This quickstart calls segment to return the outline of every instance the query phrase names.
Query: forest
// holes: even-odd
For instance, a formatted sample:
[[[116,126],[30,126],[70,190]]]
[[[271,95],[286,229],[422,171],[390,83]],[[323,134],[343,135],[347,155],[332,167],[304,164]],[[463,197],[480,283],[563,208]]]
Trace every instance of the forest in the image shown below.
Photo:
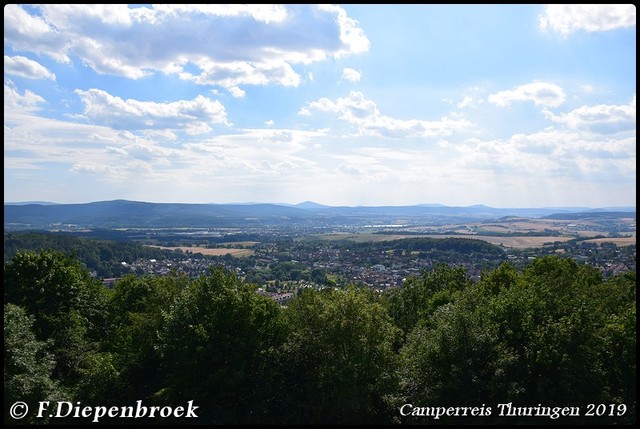
[[[543,256],[521,270],[506,262],[483,273],[479,281],[472,282],[464,269],[442,263],[408,280],[403,286],[381,293],[359,286],[303,290],[285,307],[256,292],[256,287],[221,267],[211,266],[208,274],[194,278],[175,272],[168,276],[127,274],[108,289],[73,256],[52,249],[17,251],[4,265],[4,387],[5,423],[84,424],[88,420],[31,414],[15,422],[7,412],[16,401],[24,401],[33,411],[40,401],[67,401],[95,406],[130,406],[141,400],[145,405],[176,406],[192,401],[198,408],[197,424],[633,424],[636,418],[636,271],[630,271],[605,279],[597,269],[568,258]],[[578,407],[579,415],[567,417],[501,415],[498,411],[508,403],[525,407]],[[407,412],[422,407],[478,407],[487,412],[463,416],[447,415],[435,420],[432,415]],[[194,423],[174,418],[157,418],[135,423],[152,424]],[[101,424],[131,424],[131,419],[103,418]],[[589,408],[606,411],[588,414]]]
[[[103,239],[92,239],[63,234],[58,234],[41,231],[36,232],[10,233],[4,235],[4,260],[5,264],[18,251],[27,249],[39,251],[53,249],[75,257],[80,261],[91,271],[95,271],[98,277],[116,277],[132,272],[129,268],[122,265],[120,261],[131,261],[141,258],[149,259],[154,258],[161,259],[171,256],[174,252],[141,245],[132,241],[122,241]]]

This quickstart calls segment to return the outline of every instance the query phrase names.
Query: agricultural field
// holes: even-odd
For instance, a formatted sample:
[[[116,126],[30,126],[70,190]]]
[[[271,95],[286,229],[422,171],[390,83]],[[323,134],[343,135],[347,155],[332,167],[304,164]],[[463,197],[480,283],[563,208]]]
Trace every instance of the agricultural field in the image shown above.
[[[623,246],[636,245],[636,236],[632,237],[628,237],[608,238],[599,238],[595,239],[585,240],[585,242],[592,242],[600,244],[605,243],[613,243],[619,247]]]
[[[180,250],[184,252],[199,253],[205,255],[216,256],[220,256],[230,254],[236,257],[242,257],[254,255],[254,251],[250,249],[234,248],[209,248],[193,246],[193,247],[184,246],[170,247],[166,246],[162,246],[150,245],[152,247],[168,250]]]
[[[619,246],[635,245],[636,241],[635,232],[635,218],[620,218],[612,222],[608,220],[578,220],[517,218],[513,217],[496,221],[423,227],[411,227],[393,230],[380,230],[376,232],[336,232],[306,236],[303,240],[339,241],[344,240],[356,243],[375,242],[412,238],[426,237],[431,238],[466,238],[482,240],[494,244],[513,249],[538,248],[550,245],[556,242],[565,242],[575,239],[586,239],[585,241],[597,243],[614,243]]]
[[[481,240],[504,247],[521,249],[528,248],[539,248],[557,241],[560,242],[565,242],[573,239],[575,237],[535,236],[487,236],[471,234],[427,234],[413,235],[393,234],[394,235],[364,233],[360,234],[350,233],[332,233],[308,237],[326,241],[336,241],[343,240],[352,241],[356,243],[388,241],[401,239],[418,238],[464,238]],[[613,242],[614,239],[610,239],[604,238],[603,241]],[[629,244],[635,244],[635,238],[634,242]]]
[[[523,249],[526,248],[538,248],[558,242],[564,242],[572,240],[574,237],[561,236],[563,237],[547,236],[494,236],[472,235],[429,235],[426,237],[435,238],[465,238],[481,240],[497,245],[509,248]]]

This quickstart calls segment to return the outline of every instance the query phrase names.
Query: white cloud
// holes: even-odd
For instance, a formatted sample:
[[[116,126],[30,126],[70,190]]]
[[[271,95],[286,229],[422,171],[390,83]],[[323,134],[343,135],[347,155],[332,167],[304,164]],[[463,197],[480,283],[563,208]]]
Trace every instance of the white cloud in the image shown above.
[[[370,44],[359,25],[340,6],[295,4],[277,5],[196,5],[168,4],[131,8],[123,4],[109,5],[53,4],[28,7],[20,5],[5,6],[5,44],[14,49],[49,56],[57,61],[66,62],[75,57],[98,73],[118,75],[133,79],[138,79],[155,72],[170,73],[203,85],[218,85],[231,90],[234,96],[238,96],[238,86],[277,84],[287,86],[298,86],[302,78],[292,67],[366,51]],[[135,43],[122,43],[123,40],[135,40]]]
[[[143,135],[147,138],[154,140],[176,140],[179,138],[174,131],[167,129],[159,130],[161,129],[154,129],[152,130],[142,130]]]
[[[369,165],[364,165],[366,166],[356,164],[342,163],[337,166],[335,170],[342,175],[359,180],[364,182],[376,184],[389,180],[393,173],[389,168],[381,164]]]
[[[554,122],[566,125],[569,129],[586,130],[606,134],[632,130],[636,129],[636,96],[634,95],[628,105],[608,105],[602,104],[590,106],[582,106],[568,113],[563,113],[556,115],[547,109],[543,109],[543,115]]]
[[[56,185],[65,182],[75,182],[74,199],[95,200],[95,189],[110,195],[101,194],[101,198],[120,198],[127,193],[127,198],[137,198],[131,192],[139,192],[139,198],[146,200],[155,199],[160,188],[175,201],[183,201],[187,197],[200,202],[205,194],[220,196],[222,191],[228,200],[240,201],[244,198],[238,192],[244,188],[254,190],[263,186],[269,188],[288,183],[298,183],[306,177],[313,177],[321,171],[316,164],[300,154],[326,135],[322,133],[289,129],[238,129],[232,134],[178,144],[174,141],[157,140],[133,133],[127,130],[121,131],[105,126],[67,122],[39,117],[29,113],[5,108],[4,143],[5,168],[11,168],[10,177],[18,181],[19,176],[36,171],[46,171],[49,175],[56,168]],[[58,201],[69,201],[64,188],[56,190],[53,185],[46,189],[51,200]],[[25,198],[29,191],[37,194],[41,189],[19,186],[19,194],[12,194],[10,198]],[[109,99],[118,105],[116,110],[142,108],[134,104],[127,107],[126,101]],[[144,106],[147,110],[162,109],[171,110],[169,106]],[[287,188],[282,191],[284,197],[293,189]],[[220,191],[220,183],[225,183],[225,190]],[[145,135],[160,134],[145,131]]]
[[[9,156],[4,156],[4,170],[40,170],[43,168],[32,161],[34,160],[29,158]],[[24,175],[24,171],[22,174]]]
[[[351,82],[358,82],[361,78],[361,73],[358,71],[354,69],[350,68],[343,68],[342,78]]]
[[[571,33],[579,30],[583,30],[589,32],[606,31],[621,28],[628,28],[636,25],[636,12],[635,5],[631,4],[603,4],[599,5],[585,4],[553,4],[545,6],[544,13],[539,16],[539,21],[540,29],[544,31],[550,29],[566,36]]]
[[[477,138],[432,145],[428,149],[403,147],[394,148],[380,147],[367,147],[345,148],[344,153],[331,156],[336,160],[334,169],[341,176],[343,184],[335,189],[338,194],[352,190],[356,196],[373,189],[371,196],[373,202],[382,194],[400,195],[409,193],[431,201],[451,201],[450,197],[463,195],[467,198],[489,205],[531,207],[549,205],[601,204],[596,201],[605,194],[624,201],[624,193],[634,190],[636,152],[635,137],[618,136],[610,137],[573,131],[549,130],[530,134],[516,134],[504,139],[482,140]]]
[[[566,96],[564,90],[557,85],[544,82],[533,82],[516,87],[511,90],[505,90],[488,96],[488,101],[501,107],[507,107],[514,101],[532,101],[536,106],[557,107],[564,103]]]
[[[624,201],[624,194],[635,188],[636,137],[616,138],[607,138],[597,134],[568,131],[547,130],[531,134],[516,134],[506,139],[486,140],[471,140],[451,146],[439,169],[443,172],[451,172],[453,184],[466,180],[468,188],[484,196],[481,200],[490,201],[492,192],[509,195],[508,200],[512,205],[514,200],[532,198],[536,200],[536,204],[520,202],[520,206],[550,205],[571,205],[575,203],[599,206],[597,200],[603,196]]]
[[[189,134],[199,134],[211,131],[210,124],[230,125],[227,119],[225,108],[219,101],[210,99],[200,95],[192,100],[183,100],[167,103],[161,103],[142,101],[131,99],[124,100],[99,89],[92,89],[84,91],[78,89],[74,91],[80,98],[84,106],[84,112],[82,116],[96,124],[109,126],[115,129],[128,130],[183,130]]]
[[[473,104],[474,100],[472,97],[466,96],[465,96],[462,101],[458,102],[457,105],[458,108],[463,108],[474,105]]]
[[[6,116],[8,111],[13,111],[14,113],[20,111],[22,112],[35,111],[40,109],[39,105],[47,102],[46,100],[40,96],[29,90],[25,90],[23,94],[20,94],[18,90],[9,82],[5,82],[4,87],[4,100],[5,122],[6,125]]]
[[[338,118],[355,127],[359,135],[399,138],[412,136],[417,137],[427,137],[444,136],[469,128],[472,124],[464,119],[455,119],[444,117],[436,121],[428,121],[416,119],[404,120],[381,115],[375,103],[365,98],[361,92],[352,91],[348,97],[338,98],[335,102],[323,97],[316,101],[309,103],[300,110],[298,114],[307,116],[311,115],[313,110],[318,111],[335,113]]]
[[[55,80],[56,78],[55,74],[49,71],[48,69],[37,62],[22,56],[15,56],[11,57],[6,55],[4,57],[4,70],[6,74],[19,76],[30,79],[46,79]]]
[[[354,53],[361,53],[365,52],[369,49],[370,43],[363,30],[358,26],[358,22],[352,18],[348,17],[346,11],[339,6],[327,4],[318,5],[319,10],[335,15],[335,21],[339,24],[338,27],[340,34],[340,40],[343,45],[336,51],[335,56],[340,57]]]
[[[404,204],[417,201],[467,205],[471,201],[498,206],[599,205],[603,194],[613,201],[626,201],[635,188],[636,160],[636,135],[620,134],[605,136],[580,130],[550,130],[529,134],[517,134],[504,139],[439,140],[439,144],[421,145],[390,145],[367,138],[371,146],[363,147],[346,138],[335,145],[327,130],[314,132],[291,129],[239,129],[230,134],[188,142],[159,140],[101,126],[58,121],[5,109],[5,170],[5,176],[17,183],[19,175],[33,175],[58,168],[56,179],[47,189],[49,199],[64,202],[73,199],[95,200],[96,189],[100,190],[101,199],[119,198],[181,202],[228,201],[296,201],[326,199],[329,204],[380,204],[380,195],[390,195],[389,204]],[[37,187],[18,186],[19,192],[9,192],[8,199],[39,199],[44,181]],[[70,197],[64,183],[83,183]],[[361,99],[362,110],[367,114],[378,110]]]
[[[182,79],[189,80],[202,85],[219,85],[229,89],[231,93],[240,89],[236,86],[241,84],[262,85],[273,83],[279,84],[283,86],[298,86],[300,81],[300,77],[293,69],[290,64],[284,62],[265,60],[261,62],[250,63],[238,61],[223,63],[217,63],[214,61],[204,60],[199,63],[201,72],[197,76],[183,71],[179,73]]]
[[[179,172],[184,176],[195,180],[199,177],[208,177],[214,174],[220,178],[232,177],[236,178],[246,178],[252,181],[253,186],[257,185],[256,178],[291,177],[302,177],[319,172],[314,162],[301,156],[300,152],[315,138],[320,137],[320,133],[283,129],[252,129],[244,130],[238,134],[217,136],[202,142],[187,143],[182,148],[182,159],[185,165]]]
[[[57,31],[42,17],[29,14],[22,6],[14,4],[8,4],[4,6],[4,37],[5,43],[13,47],[14,50],[26,51],[49,56],[57,61],[65,63],[71,62],[67,53],[65,35]]]
[[[125,132],[118,132],[108,128],[42,118],[28,113],[5,110],[4,154],[6,159],[12,160],[10,164],[31,164],[33,169],[38,169],[47,172],[47,181],[40,186],[48,185],[47,192],[53,192],[53,184],[50,176],[55,175],[57,184],[66,179],[65,173],[77,165],[110,166],[118,170],[127,169],[127,164],[121,159],[113,158],[111,154],[124,147],[144,140]],[[26,190],[20,185],[18,193]],[[129,180],[134,180],[136,175],[130,175]],[[114,178],[106,176],[106,181]],[[7,123],[12,124],[8,128]],[[60,196],[64,198],[64,192]]]
[[[270,4],[230,4],[204,4],[200,5],[184,4],[158,4],[153,8],[168,15],[190,13],[201,13],[205,15],[224,16],[234,17],[249,16],[259,22],[268,23],[282,23],[287,17],[287,10],[284,5]]]
[[[635,146],[635,137],[617,139],[595,134],[586,134],[574,131],[546,130],[531,134],[515,134],[507,139],[484,141],[473,141],[454,147],[460,154],[461,165],[469,168],[490,169],[515,176],[548,174],[554,177],[570,176],[576,177],[608,171],[625,176],[635,175],[635,167],[631,167],[630,159],[635,164],[636,151]],[[589,169],[584,168],[588,163]],[[594,176],[593,181],[599,180]]]
[[[245,91],[235,86],[228,88],[230,94],[235,98],[241,98],[245,97],[246,93]]]

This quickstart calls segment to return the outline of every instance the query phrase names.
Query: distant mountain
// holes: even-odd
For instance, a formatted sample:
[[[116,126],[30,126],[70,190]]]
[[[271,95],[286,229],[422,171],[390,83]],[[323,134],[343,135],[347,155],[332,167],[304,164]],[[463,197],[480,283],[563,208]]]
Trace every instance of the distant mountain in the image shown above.
[[[546,219],[567,220],[577,220],[600,219],[609,218],[611,219],[636,217],[636,213],[628,211],[608,211],[601,209],[594,209],[586,212],[568,213],[556,213],[542,217]]]
[[[59,203],[40,201],[27,201],[25,202],[5,202],[4,205],[27,205],[31,204],[46,205],[55,205]]]
[[[121,228],[240,227],[299,224],[307,226],[393,224],[419,224],[454,223],[480,221],[512,216],[540,218],[549,217],[572,219],[566,215],[574,212],[578,216],[601,216],[620,212],[625,216],[635,216],[635,207],[620,208],[615,213],[602,209],[576,210],[557,208],[494,208],[482,205],[464,207],[446,206],[436,204],[403,206],[383,206],[339,207],[327,206],[308,201],[293,205],[256,203],[250,204],[210,204],[154,203],[120,200],[78,204],[18,204],[4,203],[4,229],[31,229],[60,227],[65,225],[86,228]]]
[[[228,226],[230,220],[256,221],[262,219],[295,217],[305,213],[300,209],[272,204],[261,204],[247,205],[160,203],[151,203],[121,200],[116,200],[79,204],[42,205],[36,204],[18,205],[4,205],[4,226],[27,226],[37,228],[49,227],[57,225],[73,225],[90,228],[156,227],[213,227]]]
[[[295,205],[294,207],[297,207],[303,209],[319,209],[328,208],[329,206],[324,205],[320,204],[310,201],[306,201]]]

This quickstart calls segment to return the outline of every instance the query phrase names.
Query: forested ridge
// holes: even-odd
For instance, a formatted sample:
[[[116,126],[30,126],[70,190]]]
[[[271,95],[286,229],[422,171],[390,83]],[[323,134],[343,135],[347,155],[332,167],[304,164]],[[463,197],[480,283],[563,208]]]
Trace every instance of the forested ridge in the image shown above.
[[[128,274],[107,289],[73,256],[54,250],[16,251],[4,266],[4,394],[5,423],[17,423],[8,416],[10,405],[21,400],[35,410],[39,401],[69,401],[83,405],[130,406],[140,400],[147,406],[183,405],[191,399],[199,408],[197,421],[150,419],[135,423],[265,424],[635,424],[636,406],[636,280],[634,270],[605,279],[597,269],[571,259],[545,255],[521,270],[508,263],[484,272],[479,281],[471,281],[463,268],[443,264],[408,279],[403,286],[383,293],[353,286],[340,289],[303,290],[285,308],[256,292],[256,287],[239,279],[236,274],[213,265],[208,275],[191,278],[176,272],[168,276]],[[500,417],[498,403],[530,407],[581,407],[579,417]],[[410,415],[417,407],[478,407],[492,411],[475,415],[439,417]],[[32,412],[21,423],[87,424],[86,419],[36,417]],[[588,404],[625,405],[610,414],[587,416]],[[132,423],[130,419],[103,418],[100,423]]]
[[[27,249],[37,251],[47,250],[51,249],[62,252],[79,260],[91,271],[95,271],[98,277],[116,277],[132,272],[129,268],[121,264],[122,261],[133,261],[139,258],[152,259],[150,258],[162,259],[175,252],[146,246],[130,241],[104,240],[72,236],[41,231],[35,232],[7,233],[4,237],[4,263],[8,262],[18,251]]]

